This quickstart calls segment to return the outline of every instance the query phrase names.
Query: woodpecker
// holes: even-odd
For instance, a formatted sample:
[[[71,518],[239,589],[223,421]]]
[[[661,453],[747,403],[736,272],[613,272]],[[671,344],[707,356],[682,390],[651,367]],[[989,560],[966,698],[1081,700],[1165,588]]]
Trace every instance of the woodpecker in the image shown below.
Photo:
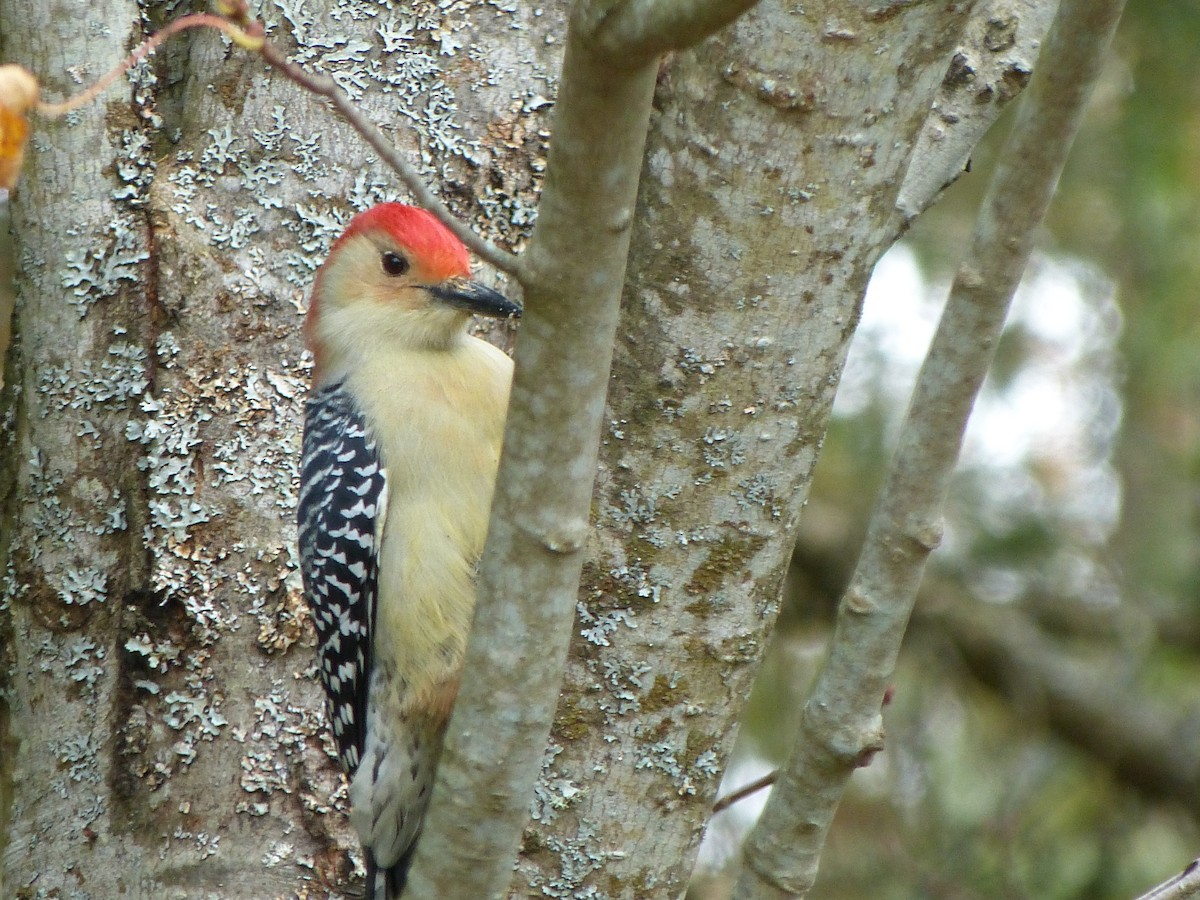
[[[315,278],[304,330],[314,361],[312,389],[306,404],[298,510],[301,573],[319,642],[319,668],[341,766],[349,777],[350,817],[367,853],[367,898],[393,898],[401,893],[429,798],[444,733],[455,698],[474,602],[474,575],[485,538],[512,377],[512,361],[502,351],[465,331],[471,315],[518,318],[521,308],[497,292],[469,279],[468,251],[430,212],[397,203],[384,203],[354,216]]]

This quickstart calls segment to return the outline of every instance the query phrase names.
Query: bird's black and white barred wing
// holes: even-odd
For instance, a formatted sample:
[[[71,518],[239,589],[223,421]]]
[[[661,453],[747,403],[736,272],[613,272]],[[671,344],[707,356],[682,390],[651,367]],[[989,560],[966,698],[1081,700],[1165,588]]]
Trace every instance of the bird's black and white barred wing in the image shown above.
[[[319,639],[320,673],[327,696],[329,716],[344,771],[352,776],[362,759],[367,722],[367,699],[371,670],[371,642],[378,586],[378,545],[387,492],[386,474],[376,445],[355,402],[341,382],[319,388],[309,396],[306,406],[298,512],[298,542],[304,588]]]

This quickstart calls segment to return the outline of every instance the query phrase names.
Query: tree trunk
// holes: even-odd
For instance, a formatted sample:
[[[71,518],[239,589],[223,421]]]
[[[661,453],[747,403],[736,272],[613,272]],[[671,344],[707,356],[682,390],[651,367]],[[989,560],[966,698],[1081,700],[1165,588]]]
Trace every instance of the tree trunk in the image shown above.
[[[392,179],[323,105],[220,38],[206,33],[173,41],[124,85],[61,123],[38,122],[13,211],[20,301],[3,405],[0,546],[9,565],[0,616],[2,697],[0,775],[12,800],[0,894],[256,897],[344,887],[359,857],[314,678],[313,641],[299,589],[293,521],[301,412],[308,371],[298,327],[310,277],[352,209],[397,196]],[[664,58],[642,177],[574,644],[512,895],[567,896],[591,888],[613,898],[676,897],[685,884],[754,671],[775,616],[780,583],[863,291],[875,261],[904,225],[896,198],[938,92],[972,4],[824,2],[763,6],[696,50]],[[404,16],[353,5],[307,3],[267,8],[272,34],[302,63],[330,73],[408,149],[443,197],[492,240],[520,250],[535,216],[566,5],[420,4]],[[92,80],[161,22],[134,3],[93,4],[72,18],[30,0],[0,0],[0,55],[35,70],[53,99]],[[924,179],[905,209],[921,210],[949,175]],[[988,109],[1007,99],[998,76]]]
[[[3,411],[3,547],[9,566],[0,614],[4,699],[1,800],[12,799],[0,894],[76,892],[94,897],[262,897],[345,884],[359,855],[314,676],[314,642],[300,591],[293,522],[302,406],[309,376],[299,325],[312,273],[353,208],[396,197],[392,179],[324,105],[212,33],[191,33],[173,41],[100,100],[58,123],[35,119],[27,167],[12,201],[20,299]],[[546,36],[562,32],[561,11],[428,10],[413,23],[394,15],[352,20],[308,4],[276,19],[271,33],[286,46],[292,33],[310,46],[296,54],[306,64],[327,53],[323,69],[363,96],[365,109],[420,161],[424,175],[494,239],[519,244],[532,218],[558,49]],[[38,73],[46,98],[57,99],[99,76],[163,21],[141,21],[136,3],[109,3],[66,16],[41,3],[0,1],[1,55]],[[478,50],[491,39],[505,52],[490,63]]]
[[[873,265],[898,232],[897,192],[967,14],[925,4],[888,16],[858,13],[845,4],[780,5],[765,1],[715,39],[664,62],[643,172],[594,505],[597,524],[580,597],[580,619],[530,830],[512,897],[593,886],[614,897],[674,896],[686,885],[743,706],[777,611],[780,587],[840,371]]]

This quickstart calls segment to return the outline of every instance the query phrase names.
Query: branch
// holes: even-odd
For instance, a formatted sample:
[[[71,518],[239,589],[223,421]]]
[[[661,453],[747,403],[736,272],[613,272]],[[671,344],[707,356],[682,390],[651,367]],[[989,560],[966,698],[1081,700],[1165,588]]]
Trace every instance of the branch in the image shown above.
[[[519,267],[518,257],[493,245],[457,218],[450,210],[424,182],[416,171],[377,126],[364,116],[343,89],[331,77],[310,74],[298,65],[287,60],[282,51],[269,42],[264,42],[259,53],[268,64],[292,81],[313,93],[326,98],[342,118],[361,135],[387,165],[394,171],[409,190],[418,204],[434,214],[476,255],[498,269],[516,275]]]
[[[431,806],[409,880],[413,898],[498,897],[511,880],[513,859],[529,807],[560,688],[588,529],[588,516],[603,410],[642,154],[657,73],[655,64],[616,73],[583,49],[573,28],[568,34],[548,168],[537,224],[518,273],[525,288],[525,310],[515,356],[516,371],[488,538],[479,576],[478,599],[459,696],[448,731]]]
[[[1194,812],[1200,809],[1200,738],[1190,733],[1190,717],[1122,686],[1112,673],[1112,665],[1087,665],[1076,659],[1017,612],[975,602],[964,608],[951,607],[929,618],[947,632],[974,676],[1005,697],[1022,718],[1040,718],[1054,735],[1111,768],[1115,778],[1144,796],[1178,804]]]
[[[102,76],[89,88],[59,103],[39,102],[36,106],[37,112],[49,118],[58,118],[91,102],[108,88],[122,75],[151,53],[168,38],[191,28],[206,27],[219,30],[240,46],[255,51],[263,45],[261,35],[250,35],[237,25],[219,16],[203,13],[193,13],[173,21],[141,43],[118,64]]]
[[[552,133],[552,143],[537,223],[517,274],[525,289],[525,310],[515,356],[516,370],[487,541],[480,567],[477,604],[458,698],[447,734],[430,809],[408,883],[412,898],[497,897],[508,885],[561,688],[583,560],[605,402],[643,153],[659,66],[653,57],[635,64],[592,46],[583,13],[570,22]]]
[[[964,170],[981,138],[1026,86],[1038,53],[1060,0],[992,0],[972,20],[949,67],[913,153],[896,205],[906,221],[911,221],[936,200],[944,188],[955,181]]]
[[[581,4],[578,16],[585,41],[595,50],[609,55],[611,59],[621,65],[644,64],[669,51],[682,49],[695,44],[729,24],[756,4],[757,0],[635,0],[608,0]]]
[[[939,544],[941,511],[969,413],[993,356],[1013,294],[1031,252],[1035,228],[1043,218],[1123,6],[1122,0],[1064,0],[1041,58],[1038,73],[976,223],[974,234],[917,383],[896,452],[870,523],[864,550],[841,605],[829,658],[804,709],[799,735],[761,818],[748,839],[735,899],[802,897],[813,884],[826,835],[850,774],[883,747],[881,708],[928,555]]]
[[[58,103],[48,103],[40,99],[41,86],[33,74],[16,64],[0,64],[0,191],[15,187],[23,165],[25,148],[29,135],[28,111],[33,110],[46,118],[55,119],[92,102],[118,79],[170,37],[191,28],[207,27],[219,30],[245,49],[258,50],[263,42],[261,31],[254,35],[247,34],[241,26],[218,16],[199,13],[182,16],[143,41],[116,65],[85,90]]]
[[[58,104],[36,102],[37,86],[33,83],[33,95],[13,109],[19,116],[31,105],[43,116],[55,118],[91,102],[126,72],[170,37],[190,28],[207,27],[219,30],[244,49],[258,52],[269,65],[300,86],[328,100],[337,112],[378,153],[380,157],[399,177],[419,204],[434,214],[475,254],[496,268],[515,275],[519,267],[518,258],[487,241],[458,219],[422,180],[416,171],[376,125],[366,118],[331,77],[311,74],[288,60],[281,50],[266,40],[264,24],[250,17],[245,0],[218,0],[219,15],[199,13],[182,16],[151,36],[88,89]],[[13,151],[3,141],[0,174],[7,186],[10,167],[14,183],[20,164],[25,135],[22,131]],[[11,93],[19,100],[22,96],[6,84],[0,84],[0,100],[4,106],[12,106]],[[24,126],[23,121],[14,121],[9,127]],[[24,81],[17,85],[23,91],[29,90]]]
[[[779,770],[768,773],[721,798],[714,803],[712,810],[714,816],[735,804],[770,786],[774,785],[778,778]]]
[[[1140,896],[1135,900],[1189,900],[1200,896],[1200,859],[1195,859],[1183,871]]]

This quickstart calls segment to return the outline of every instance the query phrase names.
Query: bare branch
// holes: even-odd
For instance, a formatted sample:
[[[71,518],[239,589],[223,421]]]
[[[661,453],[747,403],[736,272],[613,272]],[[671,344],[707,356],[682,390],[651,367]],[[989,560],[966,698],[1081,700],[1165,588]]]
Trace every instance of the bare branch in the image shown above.
[[[91,102],[108,88],[122,75],[151,53],[168,38],[191,28],[206,27],[219,30],[236,43],[247,49],[256,50],[260,48],[263,40],[261,34],[251,35],[238,26],[218,16],[205,13],[193,13],[177,19],[146,39],[121,61],[85,90],[58,103],[37,102],[36,109],[40,114],[49,118],[58,118]]]
[[[1200,738],[1192,733],[1187,715],[1136,690],[1120,686],[1121,678],[1113,676],[1119,662],[1085,663],[1051,639],[1019,613],[979,603],[953,606],[931,617],[932,623],[945,630],[975,677],[1007,698],[1027,718],[1042,720],[1053,734],[1111,768],[1115,778],[1143,795],[1178,804],[1192,811],[1200,808]]]
[[[377,126],[364,116],[342,88],[330,77],[311,74],[288,60],[281,50],[269,42],[264,42],[259,52],[266,62],[289,79],[313,93],[326,98],[342,118],[357,131],[404,183],[418,204],[433,213],[476,255],[498,269],[516,275],[519,267],[518,257],[493,245],[460,221],[424,182],[416,171]]]
[[[1189,900],[1200,896],[1200,859],[1195,859],[1183,871],[1140,896],[1135,900]]]
[[[778,780],[779,770],[774,770],[721,798],[714,803],[712,811],[714,815],[723,811],[738,802],[774,784]]]
[[[518,274],[525,289],[525,312],[515,356],[516,371],[487,542],[479,574],[478,599],[459,695],[446,737],[432,803],[410,877],[412,897],[497,897],[511,880],[513,858],[521,836],[560,692],[582,569],[604,409],[645,142],[658,70],[656,58],[614,60],[595,48],[580,16],[569,25],[546,178],[537,224]]]
[[[727,25],[756,4],[759,0],[707,0],[701,3],[694,0],[605,0],[581,5],[577,17],[585,42],[593,49],[607,54],[613,60],[623,66],[642,64],[667,52],[689,47]]]
[[[1124,3],[1120,0],[1064,0],[1039,63],[1040,69],[981,211],[970,248],[960,270],[916,386],[898,446],[870,524],[863,554],[841,603],[830,655],[804,710],[799,734],[761,819],[747,841],[744,866],[733,895],[741,900],[803,896],[813,884],[825,838],[849,776],[883,745],[881,707],[929,552],[939,544],[941,509],[969,414],[992,358],[1014,292],[1031,252],[1035,228],[1044,215]]]
[[[935,201],[945,187],[954,182],[964,170],[981,138],[1025,87],[1032,72],[1035,59],[1058,6],[1058,0],[992,0],[973,18],[951,63],[916,146],[896,204],[906,221],[914,218]]]
[[[536,227],[518,274],[525,288],[525,311],[515,356],[516,372],[487,543],[481,564],[475,619],[468,645],[461,691],[448,730],[432,802],[408,887],[413,898],[498,897],[511,879],[513,858],[524,826],[560,688],[583,560],[601,425],[643,149],[658,68],[653,63],[616,72],[583,48],[573,28],[568,35],[545,184]]]

